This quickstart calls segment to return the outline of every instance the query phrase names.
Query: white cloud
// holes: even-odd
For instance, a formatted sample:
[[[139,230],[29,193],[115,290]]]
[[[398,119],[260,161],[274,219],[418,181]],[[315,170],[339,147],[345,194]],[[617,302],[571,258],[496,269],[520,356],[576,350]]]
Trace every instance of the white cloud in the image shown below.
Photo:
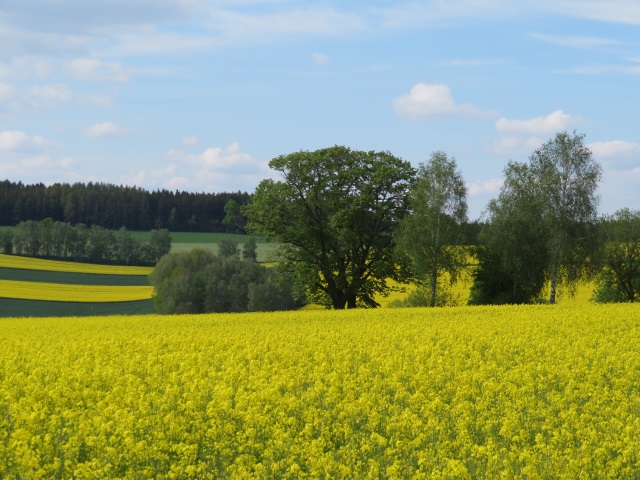
[[[449,66],[458,67],[475,66],[479,67],[484,66],[490,66],[497,65],[505,63],[505,61],[501,59],[481,59],[455,59],[444,62],[445,65]]]
[[[120,177],[120,183],[127,185],[136,186],[140,186],[145,184],[147,178],[146,171],[140,170],[136,172],[131,172],[127,174]]]
[[[32,87],[29,91],[29,95],[32,102],[33,106],[53,106],[57,104],[72,104],[82,107],[92,107],[107,108],[111,106],[112,102],[111,97],[107,95],[77,94],[65,83]]]
[[[636,143],[616,140],[612,141],[600,142],[594,142],[587,145],[592,152],[595,159],[611,166],[620,165],[626,165],[633,164],[640,165],[640,143]]]
[[[175,161],[179,161],[186,164],[198,167],[206,171],[210,170],[243,168],[255,163],[255,160],[249,154],[242,152],[239,143],[235,142],[224,148],[216,147],[207,148],[204,152],[197,154],[187,154],[179,150],[172,150],[167,153],[167,157]]]
[[[15,56],[8,62],[0,62],[0,78],[15,80],[20,80],[33,77],[40,78],[44,78],[50,75],[53,70],[53,63],[51,59],[29,56]]]
[[[576,48],[595,48],[615,45],[619,43],[618,41],[604,38],[581,36],[558,36],[539,34],[531,34],[530,36],[535,39],[558,45]]]
[[[86,137],[93,138],[102,138],[107,137],[122,136],[127,134],[131,131],[122,127],[115,123],[111,122],[105,122],[101,123],[95,124],[85,129],[84,133]]]
[[[557,132],[567,130],[571,125],[575,123],[576,118],[563,112],[563,110],[557,110],[546,116],[537,117],[526,120],[510,120],[506,118],[500,118],[496,123],[496,127],[497,131],[503,134],[532,135],[544,135],[553,134]]]
[[[543,11],[559,13],[574,17],[586,18],[601,21],[636,25],[640,25],[640,3],[635,0],[538,0],[534,3],[538,9]]]
[[[68,62],[68,68],[71,74],[78,80],[92,82],[125,82],[129,80],[129,77],[122,66],[116,62],[105,62],[92,58],[78,58]]]
[[[162,168],[154,170],[151,174],[151,183],[162,188],[175,188],[188,189],[192,191],[252,191],[261,180],[272,175],[267,162],[258,161],[249,154],[243,151],[238,143],[234,142],[224,148],[216,147],[210,147],[197,154],[192,154],[179,150],[170,150],[165,154],[170,163]]]
[[[74,102],[77,106],[82,107],[108,108],[112,106],[112,98],[108,95],[78,94],[74,96]]]
[[[468,191],[470,196],[474,196],[498,192],[503,184],[503,179],[489,179],[491,180],[476,181],[471,183],[467,185]]]
[[[73,100],[74,95],[68,84],[53,84],[44,86],[34,87],[30,89],[31,95],[39,99],[49,102],[54,102],[67,103]]]
[[[198,137],[195,135],[189,135],[191,136],[186,136],[182,138],[181,143],[184,146],[193,146],[198,145],[199,141]]]
[[[0,150],[15,152],[26,151],[41,150],[49,146],[49,143],[43,138],[39,136],[28,136],[25,132],[14,130],[0,132]]]
[[[518,9],[514,2],[502,0],[458,0],[454,1],[433,0],[418,2],[393,2],[393,7],[375,9],[374,11],[381,17],[383,26],[387,28],[395,28],[399,29],[449,25],[459,19],[463,19],[507,17],[513,14]]]
[[[42,182],[45,178],[49,181],[62,173],[68,175],[68,168],[73,164],[73,160],[67,157],[57,160],[46,154],[31,154],[22,152],[20,153],[12,153],[10,158],[3,157],[0,161],[0,177],[8,178],[12,177],[23,182]]]
[[[453,98],[450,89],[447,85],[441,84],[432,84],[418,83],[411,90],[409,94],[397,98],[393,103],[396,114],[400,116],[414,119],[424,117],[447,115],[478,116],[479,115],[493,115],[495,112],[485,112],[481,111],[471,104],[456,104]]]
[[[565,113],[561,110],[557,110],[546,116],[536,117],[525,120],[512,120],[505,118],[500,118],[496,123],[496,130],[502,135],[495,143],[492,149],[495,154],[502,155],[517,155],[530,154],[547,140],[558,132],[570,130],[575,124],[579,122],[579,118]]]
[[[326,54],[322,53],[314,52],[312,55],[312,59],[315,64],[318,65],[324,65],[328,63],[329,63],[329,58]]]
[[[364,20],[357,14],[343,12],[329,6],[313,6],[308,7],[254,14],[241,13],[228,10],[213,10],[209,26],[223,38],[246,41],[251,40],[260,40],[277,36],[288,35],[342,35],[365,29]]]
[[[12,85],[4,83],[0,83],[0,102],[4,100],[7,100],[15,94],[15,87]]]

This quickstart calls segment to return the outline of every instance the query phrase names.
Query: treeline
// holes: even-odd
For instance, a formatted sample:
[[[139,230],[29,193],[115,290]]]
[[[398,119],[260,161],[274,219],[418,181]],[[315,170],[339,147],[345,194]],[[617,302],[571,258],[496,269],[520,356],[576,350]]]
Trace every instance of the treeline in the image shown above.
[[[256,245],[252,238],[244,246],[242,260],[237,243],[228,240],[220,242],[218,256],[207,250],[197,248],[187,252],[164,255],[149,277],[154,289],[154,301],[157,312],[165,314],[291,310],[299,308],[305,303],[294,296],[292,285],[285,276],[279,275],[275,269],[262,266],[256,262]]]
[[[417,288],[402,306],[436,306],[456,303],[452,285],[467,274],[472,249],[478,263],[473,273],[469,304],[555,303],[561,293],[573,295],[581,282],[595,282],[594,302],[640,302],[640,210],[623,209],[602,218],[598,213],[599,198],[597,191],[603,172],[579,133],[559,132],[532,153],[526,162],[510,161],[504,170],[504,179],[499,195],[488,203],[482,223],[467,222],[467,186],[454,158],[439,150],[417,168],[388,152],[358,151],[342,146],[282,155],[271,160],[269,167],[281,174],[282,181],[267,179],[259,184],[249,204],[240,211],[248,218],[244,228],[251,234],[267,236],[280,242],[278,269],[294,280],[296,289],[315,302],[336,309],[379,306],[375,296],[390,294],[389,278],[398,283],[415,283]],[[471,243],[475,248],[460,248]]]
[[[169,252],[171,247],[171,237],[168,230],[151,230],[148,242],[144,242],[132,237],[125,227],[116,232],[95,225],[89,228],[83,224],[73,226],[68,223],[54,221],[49,218],[39,222],[29,220],[18,225],[14,231],[6,230],[0,233],[0,252],[7,254],[16,254],[32,257],[104,264],[139,265],[155,265],[161,257]]]
[[[26,220],[40,221],[50,217],[53,221],[71,224],[98,225],[104,228],[115,230],[124,227],[129,230],[146,231],[153,229],[168,229],[173,231],[215,232],[230,231],[241,233],[243,221],[223,222],[226,216],[225,207],[230,200],[241,206],[246,205],[251,197],[247,192],[224,193],[199,193],[163,190],[148,191],[141,188],[101,183],[58,183],[48,186],[41,183],[29,185],[3,180],[0,184],[0,225],[13,226]]]

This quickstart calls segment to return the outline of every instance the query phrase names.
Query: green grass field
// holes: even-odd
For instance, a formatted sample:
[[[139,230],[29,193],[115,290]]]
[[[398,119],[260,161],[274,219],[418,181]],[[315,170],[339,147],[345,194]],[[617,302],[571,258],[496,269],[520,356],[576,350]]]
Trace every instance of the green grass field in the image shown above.
[[[172,245],[171,252],[185,252],[195,248],[201,248],[210,250],[215,254],[218,250],[217,243],[223,239],[235,241],[239,244],[241,249],[243,244],[251,237],[247,235],[228,233],[194,232],[170,232],[172,240]],[[262,237],[254,237],[257,245],[257,260],[262,263],[274,260],[274,255],[277,248],[277,244]],[[148,241],[150,232],[146,231],[129,231],[132,237],[141,241]],[[14,230],[16,227],[4,226],[0,226],[0,232],[7,230]]]
[[[122,289],[126,299],[134,289],[150,288],[147,275],[130,275],[127,269],[137,272],[136,267],[119,267],[115,270],[113,266],[104,266],[45,260],[14,256],[0,255],[4,266],[0,267],[0,291],[0,317],[30,317],[116,315],[150,314],[154,312],[153,299],[122,301],[122,297],[110,302],[104,298],[91,298],[88,302],[67,300],[74,297],[73,292],[77,290],[77,286],[101,289],[107,288]],[[59,295],[54,298],[47,294],[51,286],[62,287]],[[30,289],[29,296],[25,297],[15,290],[14,286]],[[118,271],[123,274],[99,274],[98,271]],[[85,273],[81,271],[67,271],[82,268],[95,273]]]
[[[119,315],[136,315],[151,314],[155,312],[154,308],[153,299],[145,300],[121,302],[113,302],[107,303],[103,302],[89,303],[63,302],[0,298],[0,317],[69,317],[92,316]]]
[[[139,286],[150,285],[147,276],[139,275],[106,275],[69,272],[39,270],[10,268],[4,268],[0,267],[0,280],[6,280],[65,284],[74,285],[102,285],[125,286]]]

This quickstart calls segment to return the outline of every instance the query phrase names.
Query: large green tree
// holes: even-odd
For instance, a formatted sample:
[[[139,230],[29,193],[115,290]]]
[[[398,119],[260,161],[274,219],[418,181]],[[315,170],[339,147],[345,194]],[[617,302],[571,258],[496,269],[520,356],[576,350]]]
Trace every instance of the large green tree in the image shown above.
[[[454,158],[449,158],[445,152],[437,151],[432,153],[428,162],[419,165],[416,183],[408,196],[410,212],[400,223],[397,234],[399,251],[410,256],[418,282],[427,289],[429,297],[429,306],[435,306],[443,303],[438,301],[438,288],[444,273],[448,274],[450,283],[455,282],[459,274],[464,271],[467,260],[466,250],[461,247],[463,236],[463,226],[467,219],[467,190],[462,175],[458,169]]]
[[[402,280],[406,273],[402,265],[397,264],[394,257],[395,242],[394,231],[397,224],[407,213],[407,194],[415,172],[411,165],[387,152],[357,151],[340,145],[315,151],[300,151],[272,159],[269,167],[282,175],[282,180],[264,179],[257,188],[251,203],[242,210],[249,220],[246,228],[251,234],[264,235],[277,240],[282,244],[279,250],[279,268],[289,273],[298,288],[315,301],[336,309],[379,306],[373,297],[378,293],[386,294],[391,291],[386,279]]]
[[[488,221],[480,236],[481,245],[478,249],[478,266],[474,273],[474,281],[471,289],[470,304],[511,304],[530,303],[539,298],[545,283],[548,257],[543,220],[543,210],[532,187],[533,181],[528,165],[510,161],[504,170],[504,181],[498,197],[489,202],[486,211]]]
[[[592,274],[594,256],[598,246],[598,236],[596,232],[598,196],[596,192],[601,176],[601,168],[584,142],[584,135],[574,133],[560,132],[534,152],[527,163],[510,162],[505,170],[504,183],[498,198],[490,202],[487,209],[490,225],[484,237],[488,252],[482,257],[479,272],[485,275],[497,266],[482,265],[483,259],[499,264],[500,271],[510,277],[511,292],[501,292],[499,298],[512,302],[530,302],[537,298],[546,280],[551,284],[549,303],[555,303],[559,285],[564,285],[572,294],[578,282]],[[483,283],[491,287],[491,278],[484,278]],[[477,292],[479,298],[486,298],[485,293]]]
[[[601,224],[604,240],[601,256],[602,262],[602,269],[596,278],[596,288],[594,294],[594,299],[599,302],[635,302],[640,301],[640,211],[626,208],[620,210],[609,216],[605,216]]]
[[[549,303],[555,303],[558,284],[564,284],[572,291],[579,280],[589,274],[590,261],[597,246],[596,236],[592,227],[597,221],[597,209],[599,198],[596,193],[602,174],[601,166],[592,156],[592,152],[584,143],[584,134],[561,132],[534,152],[530,158],[531,186],[536,192],[544,213],[543,219],[546,232],[546,242],[549,253],[547,271],[551,286]]]

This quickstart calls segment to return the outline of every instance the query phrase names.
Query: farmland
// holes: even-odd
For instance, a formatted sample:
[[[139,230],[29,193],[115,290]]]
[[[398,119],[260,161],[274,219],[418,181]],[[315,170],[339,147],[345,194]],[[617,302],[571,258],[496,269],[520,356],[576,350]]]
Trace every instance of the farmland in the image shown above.
[[[322,311],[252,314],[15,319],[0,319],[0,478],[410,478],[636,478],[640,463],[640,311],[636,305],[579,305]]]
[[[153,313],[152,289],[146,276],[152,269],[148,267],[135,267],[100,265],[56,261],[4,255],[0,255],[0,316],[57,316],[131,314]]]

